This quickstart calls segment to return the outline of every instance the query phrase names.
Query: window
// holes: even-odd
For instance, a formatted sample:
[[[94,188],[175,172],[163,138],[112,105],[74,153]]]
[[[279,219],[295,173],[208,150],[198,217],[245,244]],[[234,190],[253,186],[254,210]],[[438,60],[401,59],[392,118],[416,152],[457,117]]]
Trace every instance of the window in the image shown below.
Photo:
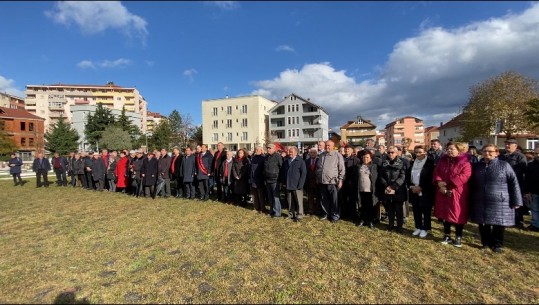
[[[213,129],[217,129],[218,127],[218,120],[214,120],[213,123],[212,127]]]
[[[232,113],[232,106],[227,106],[227,115],[231,115]]]
[[[214,133],[213,136],[212,141],[218,141],[219,140],[218,137],[218,133]]]
[[[117,97],[117,101],[121,101],[121,97]]]
[[[247,113],[247,105],[242,105],[242,113]]]
[[[294,105],[296,106],[296,112],[299,112],[299,104]]]
[[[243,118],[245,119],[242,119],[242,125],[240,126],[244,127],[247,127],[248,126],[247,123],[247,118]]]
[[[24,122],[20,122],[20,129],[21,131],[25,131],[26,129],[26,123]]]
[[[212,116],[217,116],[218,110],[218,108],[217,107],[213,107]]]
[[[232,121],[233,120],[229,119],[228,118],[226,127],[228,128],[232,128]]]
[[[29,123],[29,131],[33,131],[34,127],[34,124],[33,123]]]
[[[248,139],[248,132],[243,132],[242,135],[242,141],[247,141]]]
[[[288,117],[288,125],[291,125],[291,117]]]
[[[227,141],[232,141],[232,134],[233,133],[229,132],[227,137]]]
[[[290,129],[287,130],[288,134],[289,139],[292,135],[291,132],[291,130]]]
[[[300,129],[296,129],[296,133],[299,138],[300,135]]]
[[[34,139],[33,138],[29,138],[29,146],[34,146]]]
[[[238,110],[238,106],[236,105],[235,109]]]
[[[300,117],[296,117],[296,124],[300,124]]]
[[[21,138],[21,146],[26,146],[26,138]]]

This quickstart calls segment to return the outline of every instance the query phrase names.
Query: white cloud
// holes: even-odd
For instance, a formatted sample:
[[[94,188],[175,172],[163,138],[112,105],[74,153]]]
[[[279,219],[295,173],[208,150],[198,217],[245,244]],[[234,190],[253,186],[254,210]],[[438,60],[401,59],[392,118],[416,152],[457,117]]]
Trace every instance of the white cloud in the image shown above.
[[[54,22],[68,26],[74,24],[80,28],[83,33],[92,34],[103,32],[109,29],[115,29],[130,37],[135,37],[140,39],[144,45],[148,34],[147,23],[142,17],[132,14],[118,1],[60,1],[55,4],[54,10],[46,11],[45,15],[53,20]]]
[[[133,62],[129,59],[121,58],[114,60],[104,60],[100,62],[95,62],[88,60],[84,60],[78,63],[77,66],[82,69],[90,68],[92,69],[96,69],[97,67],[102,68],[124,68],[132,63]]]
[[[222,10],[233,10],[239,8],[240,4],[236,1],[206,1],[206,3],[210,5],[215,6]]]
[[[294,51],[296,50],[292,47],[287,45],[281,45],[274,49],[277,51],[296,52]]]
[[[148,60],[146,61],[145,62],[148,67],[153,67],[155,65],[155,61],[151,61]]]
[[[254,94],[259,94],[278,100],[293,92],[320,105],[330,112],[330,126],[341,125],[359,114],[374,121],[380,129],[392,120],[405,115],[414,115],[424,120],[427,125],[438,125],[452,118],[468,100],[470,87],[504,71],[512,70],[539,80],[539,58],[536,53],[539,48],[539,4],[535,3],[522,13],[508,15],[466,25],[459,28],[449,29],[438,27],[422,29],[417,36],[397,42],[385,63],[374,72],[379,72],[379,76],[359,82],[344,70],[337,70],[328,62],[306,64],[299,70],[287,69],[274,79],[254,82]]]
[[[25,97],[25,95],[23,91],[18,89],[15,85],[15,81],[12,79],[8,79],[1,75],[0,76],[0,92],[5,93],[19,97]]]
[[[198,71],[192,68],[191,69],[185,70],[183,73],[183,75],[187,77],[187,79],[188,77],[191,83],[194,79],[194,76],[199,73],[198,72]]]

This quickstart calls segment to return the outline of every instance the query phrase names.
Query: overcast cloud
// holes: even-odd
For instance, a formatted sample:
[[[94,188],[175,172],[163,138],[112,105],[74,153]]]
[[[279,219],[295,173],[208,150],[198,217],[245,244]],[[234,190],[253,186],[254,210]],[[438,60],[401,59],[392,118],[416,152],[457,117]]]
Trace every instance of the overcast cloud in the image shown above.
[[[539,10],[539,4],[535,3],[521,14],[510,14],[503,17],[472,23],[459,28],[449,29],[438,27],[426,27],[425,23],[421,24],[421,32],[416,36],[397,42],[389,56],[387,62],[383,64],[376,78],[358,82],[344,70],[336,71],[329,62],[305,64],[300,70],[290,69],[281,72],[275,79],[252,82],[257,89],[252,94],[258,94],[280,101],[285,96],[293,92],[322,106],[330,113],[330,128],[337,128],[347,121],[352,120],[360,113],[364,118],[373,120],[379,130],[396,118],[407,115],[417,116],[425,121],[426,126],[437,125],[452,118],[468,100],[470,87],[502,72],[512,70],[532,78],[539,79]]]

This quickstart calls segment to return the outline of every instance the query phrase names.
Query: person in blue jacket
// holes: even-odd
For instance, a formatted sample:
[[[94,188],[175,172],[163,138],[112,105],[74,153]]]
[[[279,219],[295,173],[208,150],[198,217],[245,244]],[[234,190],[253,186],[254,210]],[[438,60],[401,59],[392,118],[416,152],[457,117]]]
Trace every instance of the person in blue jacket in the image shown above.
[[[14,186],[21,185],[22,187],[23,183],[21,176],[21,168],[23,164],[22,160],[18,157],[17,157],[16,153],[12,153],[11,155],[11,159],[8,161],[8,165],[10,169],[10,174],[12,175],[14,183]]]

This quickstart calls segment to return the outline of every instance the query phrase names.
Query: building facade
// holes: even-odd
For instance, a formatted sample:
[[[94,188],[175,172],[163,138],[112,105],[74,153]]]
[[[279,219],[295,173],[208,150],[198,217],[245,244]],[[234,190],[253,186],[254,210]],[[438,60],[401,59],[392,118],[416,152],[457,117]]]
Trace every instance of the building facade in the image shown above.
[[[17,147],[17,151],[25,162],[26,161],[32,160],[36,152],[44,151],[44,119],[34,115],[26,110],[0,107],[0,129],[8,135],[13,140]]]
[[[412,151],[416,145],[424,145],[424,124],[422,120],[418,118],[410,116],[407,116],[396,120],[390,123],[385,126],[386,142],[387,146],[397,146],[406,147],[407,150]]]
[[[269,126],[271,134],[274,140],[285,145],[296,145],[300,147],[313,146],[322,140],[324,141],[328,140],[329,125],[329,115],[323,108],[315,104],[308,99],[305,99],[295,94],[291,94],[286,97],[269,111]]]
[[[430,127],[426,127],[425,130],[424,134],[425,136],[424,143],[427,147],[427,149],[429,148],[431,140],[439,139],[439,130],[437,126],[428,126]]]
[[[240,96],[242,97],[202,100],[202,107],[203,142],[211,148],[216,149],[217,143],[222,142],[228,150],[237,150],[241,148],[252,150],[256,144],[264,145],[269,132],[268,127],[268,113],[277,103],[260,96]]]
[[[347,123],[340,127],[341,133],[341,140],[342,142],[352,146],[357,146],[363,143],[368,139],[376,140],[376,125],[372,124],[370,120],[364,120],[360,114],[354,121],[348,121]]]
[[[87,121],[88,115],[92,115],[96,113],[97,105],[82,105],[78,104],[70,106],[70,114],[72,126],[77,132],[79,136],[79,151],[88,151],[90,144],[86,141],[86,137],[84,132]],[[127,111],[125,113],[133,125],[140,126],[142,121],[142,114],[133,112]],[[111,113],[117,118],[121,115],[122,110],[111,109]]]
[[[152,133],[154,129],[161,121],[165,117],[161,115],[162,114],[156,112],[152,112],[148,111],[147,114],[147,132],[148,134]]]
[[[147,129],[147,102],[137,89],[118,86],[111,82],[106,85],[68,85],[64,84],[46,85],[26,85],[25,109],[34,114],[45,119],[45,129],[54,123],[62,116],[69,122],[73,122],[70,107],[76,105],[97,105],[98,103],[110,109],[122,110],[123,106],[127,111],[140,114],[142,118],[139,127],[144,134]]]
[[[25,108],[25,103],[23,98],[12,95],[5,93],[0,92],[0,107],[10,108],[15,109],[20,109],[24,110]]]

